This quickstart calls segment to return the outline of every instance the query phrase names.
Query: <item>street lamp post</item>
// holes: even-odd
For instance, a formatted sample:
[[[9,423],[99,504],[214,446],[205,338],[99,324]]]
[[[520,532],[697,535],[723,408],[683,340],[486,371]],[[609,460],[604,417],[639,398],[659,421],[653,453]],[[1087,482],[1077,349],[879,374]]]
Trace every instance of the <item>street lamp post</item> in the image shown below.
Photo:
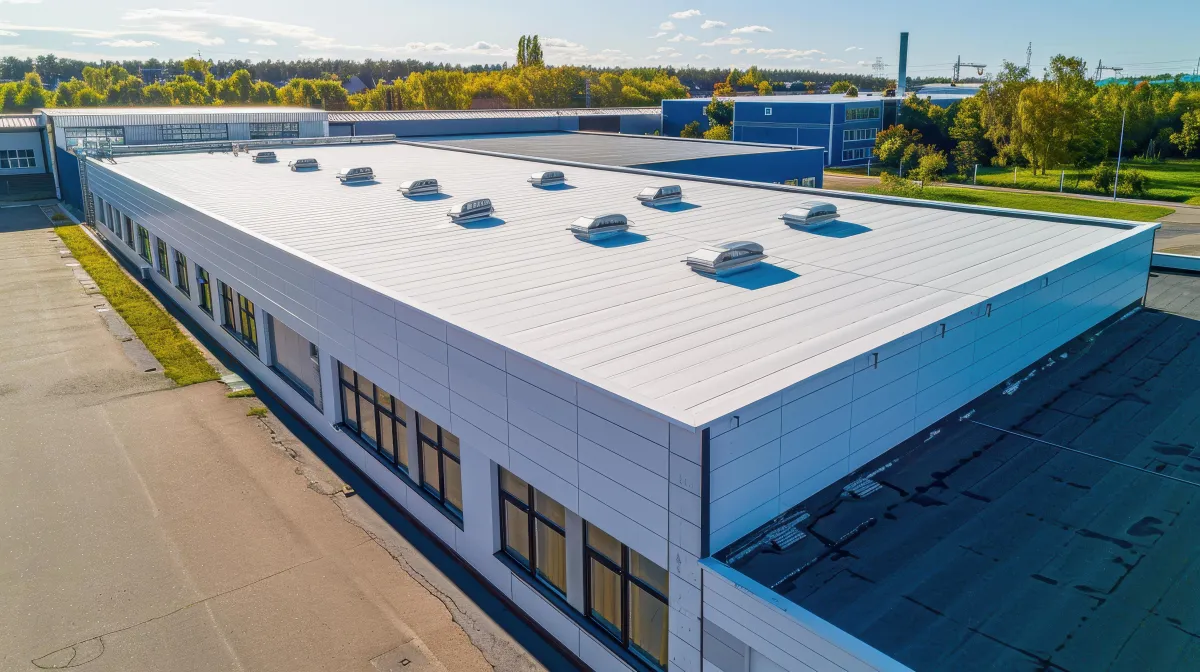
[[[1123,147],[1123,139],[1125,124],[1127,110],[1127,106],[1123,111],[1122,119],[1121,132],[1120,136],[1118,154],[1114,178],[1114,182],[1113,201],[1117,200],[1117,194],[1119,179],[1119,174],[1121,159],[1121,155]]]

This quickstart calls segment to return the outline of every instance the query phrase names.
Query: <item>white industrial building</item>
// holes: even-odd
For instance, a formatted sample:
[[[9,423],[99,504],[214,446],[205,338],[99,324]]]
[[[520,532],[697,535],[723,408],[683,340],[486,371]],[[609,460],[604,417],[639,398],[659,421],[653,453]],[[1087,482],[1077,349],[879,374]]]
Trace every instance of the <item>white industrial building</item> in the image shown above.
[[[888,450],[1145,294],[1155,225],[1008,211],[607,167],[563,166],[567,185],[538,189],[527,178],[551,164],[415,143],[277,147],[278,162],[256,163],[246,153],[153,153],[87,159],[86,177],[101,234],[342,454],[565,648],[592,669],[742,670],[808,670],[900,669],[902,665],[710,557],[819,490],[886,457]],[[680,263],[698,249],[726,239],[759,242],[768,258],[755,269],[718,279]],[[566,230],[579,216],[626,214],[629,232],[587,243]],[[779,218],[814,197],[837,206],[837,220],[794,229]],[[488,218],[461,225],[446,217],[451,205],[488,197],[496,211]],[[684,202],[656,209],[634,200],[640,189],[680,184]],[[397,191],[401,181],[436,177],[441,194],[410,198]],[[370,166],[375,180],[341,183],[334,173],[347,166]],[[291,171],[288,161],[315,157],[321,170]]]

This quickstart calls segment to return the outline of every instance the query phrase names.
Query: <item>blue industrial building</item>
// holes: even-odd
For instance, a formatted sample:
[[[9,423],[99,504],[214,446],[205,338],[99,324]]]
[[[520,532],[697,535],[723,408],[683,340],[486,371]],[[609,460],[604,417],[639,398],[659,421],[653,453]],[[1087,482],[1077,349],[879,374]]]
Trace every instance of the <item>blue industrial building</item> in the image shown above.
[[[589,131],[638,135],[656,134],[661,130],[661,112],[659,107],[635,108],[496,109],[460,110],[425,110],[338,112],[329,112],[329,135],[334,136],[352,136],[390,134],[400,137],[413,137],[447,135],[576,131]]]
[[[839,94],[818,94],[814,95],[740,97],[733,99],[734,109],[732,139],[738,142],[818,146],[824,149],[824,165],[837,167],[863,165],[871,159],[876,134],[895,123],[897,98],[863,93],[855,99]],[[677,137],[687,123],[698,121],[702,130],[708,130],[708,121],[703,109],[711,102],[706,99],[681,99],[662,101],[662,117],[663,135]],[[967,96],[962,94],[936,94],[928,97],[933,103],[945,107]]]

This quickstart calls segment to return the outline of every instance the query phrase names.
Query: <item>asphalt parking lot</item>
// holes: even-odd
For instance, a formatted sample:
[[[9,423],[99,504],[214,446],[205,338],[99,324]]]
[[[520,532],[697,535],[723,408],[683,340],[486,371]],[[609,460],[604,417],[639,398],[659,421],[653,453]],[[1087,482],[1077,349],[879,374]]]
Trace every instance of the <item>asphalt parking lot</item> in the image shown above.
[[[86,670],[487,670],[560,669],[566,662],[444,556],[331,459],[319,458],[280,421],[246,416],[255,399],[226,399],[224,385],[216,382],[178,388],[157,371],[147,373],[105,324],[103,296],[88,292],[41,211],[31,207],[0,210],[0,381],[0,670],[77,669]],[[346,499],[340,488],[348,481],[362,493]]]

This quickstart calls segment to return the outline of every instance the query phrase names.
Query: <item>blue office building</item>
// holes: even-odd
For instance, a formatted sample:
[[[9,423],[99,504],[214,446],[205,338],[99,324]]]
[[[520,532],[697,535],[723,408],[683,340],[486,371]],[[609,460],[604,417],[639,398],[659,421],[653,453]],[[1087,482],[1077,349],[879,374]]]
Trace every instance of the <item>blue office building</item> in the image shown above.
[[[871,159],[876,135],[881,130],[895,124],[897,99],[865,93],[854,99],[838,94],[739,97],[735,99],[732,135],[733,141],[785,145],[803,145],[824,147],[824,165],[835,167],[864,165]],[[698,121],[702,130],[707,130],[709,124],[704,109],[710,102],[706,99],[683,99],[662,101],[663,135],[677,137],[688,122]],[[967,94],[936,94],[928,97],[933,103],[946,107]]]

